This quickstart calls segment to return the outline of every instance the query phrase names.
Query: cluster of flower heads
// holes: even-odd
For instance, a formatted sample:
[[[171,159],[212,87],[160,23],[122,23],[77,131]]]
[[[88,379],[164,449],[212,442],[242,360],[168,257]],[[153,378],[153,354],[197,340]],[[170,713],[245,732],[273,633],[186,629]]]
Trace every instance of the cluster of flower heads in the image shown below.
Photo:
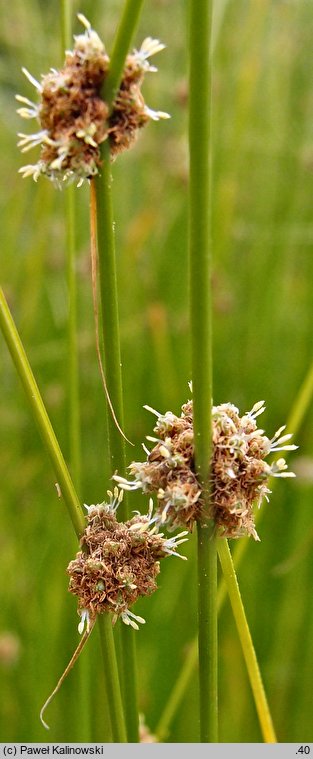
[[[111,110],[101,95],[109,71],[110,61],[102,42],[83,15],[77,16],[85,28],[85,33],[74,37],[75,42],[73,51],[67,51],[63,68],[59,70],[53,69],[38,82],[25,68],[23,72],[36,89],[39,97],[39,102],[35,103],[20,95],[15,96],[22,105],[17,112],[25,119],[37,118],[41,129],[34,134],[19,133],[19,146],[23,153],[40,144],[41,154],[37,163],[24,166],[19,171],[25,176],[32,176],[36,182],[40,175],[45,175],[60,187],[65,182],[77,180],[79,184],[97,174],[101,166],[100,145],[108,138],[112,157],[129,147],[136,138],[138,130],[151,119],[168,118],[168,114],[148,108],[141,93],[141,85],[146,72],[158,70],[149,63],[149,57],[162,50],[165,46],[157,40],[146,38],[141,47],[126,58],[121,84]]]
[[[147,439],[155,444],[151,451],[143,446],[148,458],[143,462],[133,462],[129,468],[133,480],[129,481],[118,476],[114,477],[121,487],[127,490],[142,489],[144,493],[156,493],[158,506],[155,518],[156,525],[164,524],[171,529],[183,526],[191,531],[196,520],[208,517],[213,519],[220,536],[232,538],[249,535],[258,540],[253,513],[253,505],[260,505],[263,497],[268,498],[269,493],[268,482],[270,477],[294,477],[294,473],[286,471],[287,465],[283,457],[269,464],[264,460],[268,455],[283,450],[294,450],[296,446],[288,444],[291,434],[282,434],[285,428],[281,426],[272,439],[267,438],[262,429],[258,429],[256,419],[265,409],[263,401],[256,403],[251,411],[240,417],[238,408],[229,403],[213,406],[212,413],[213,450],[211,465],[210,513],[205,513],[203,493],[195,471],[193,435],[193,401],[188,401],[182,408],[180,418],[171,412],[160,414],[149,407],[145,407],[157,416],[157,422],[154,428],[158,438],[148,436]]]
[[[125,523],[117,521],[116,512],[124,493],[115,488],[113,493],[108,490],[109,502],[87,507],[87,525],[80,542],[81,549],[66,570],[70,577],[69,591],[78,596],[78,609],[81,619],[78,629],[82,634],[86,622],[87,631],[97,615],[104,612],[110,612],[115,620],[119,616],[124,623],[138,630],[138,622],[144,623],[144,619],[134,614],[129,607],[133,605],[140,596],[150,595],[157,589],[156,578],[160,569],[159,560],[170,555],[181,556],[177,552],[177,546],[186,540],[184,532],[170,538],[165,538],[162,533],[158,533],[157,528],[152,517],[152,500],[147,516],[136,513],[134,517]]]

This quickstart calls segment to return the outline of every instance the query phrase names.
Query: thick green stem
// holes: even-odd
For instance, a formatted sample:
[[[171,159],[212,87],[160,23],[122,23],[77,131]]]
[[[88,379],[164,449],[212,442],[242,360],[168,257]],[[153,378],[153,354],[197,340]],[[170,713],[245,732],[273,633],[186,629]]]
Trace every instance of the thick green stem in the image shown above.
[[[3,292],[0,287],[0,325],[19,376],[23,385],[27,398],[40,432],[45,447],[51,460],[56,476],[58,484],[66,505],[76,533],[79,538],[85,528],[85,522],[80,503],[49,418],[47,413],[34,377]]]
[[[189,192],[190,304],[190,317],[192,361],[193,407],[196,470],[203,489],[205,506],[209,512],[210,484],[210,466],[212,445],[211,422],[212,387],[211,269],[211,48],[212,0],[190,0],[189,29],[190,61],[189,65],[190,99],[189,124],[190,179]],[[217,671],[216,546],[213,522],[204,519],[198,526],[198,578],[199,650],[200,716],[200,734],[202,742],[216,742],[218,733],[217,714]]]
[[[268,743],[276,743],[277,741],[269,708],[252,640],[243,605],[231,554],[227,541],[224,539],[218,541],[218,553],[231,604],[244,657],[246,664],[264,741]]]
[[[123,714],[123,708],[121,696],[117,664],[112,627],[112,619],[110,614],[104,614],[98,616],[98,622],[105,674],[105,682],[107,689],[107,698],[110,705],[111,713],[111,722],[113,742],[120,743],[126,743],[127,739]]]

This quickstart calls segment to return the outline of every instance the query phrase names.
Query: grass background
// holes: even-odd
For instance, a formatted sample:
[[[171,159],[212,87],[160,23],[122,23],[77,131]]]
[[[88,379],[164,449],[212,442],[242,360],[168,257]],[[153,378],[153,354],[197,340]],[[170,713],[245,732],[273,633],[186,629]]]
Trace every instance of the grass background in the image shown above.
[[[264,397],[267,409],[262,422],[270,435],[285,421],[312,360],[313,231],[312,198],[313,183],[312,10],[307,0],[218,0],[214,20],[213,168],[214,312],[214,402],[233,401],[243,412]],[[0,677],[1,681],[0,732],[1,741],[102,741],[108,734],[97,631],[46,716],[52,727],[48,736],[38,721],[38,711],[69,659],[77,641],[76,601],[68,595],[65,568],[77,549],[75,538],[63,504],[58,500],[50,464],[42,447],[5,345],[1,339],[0,467],[1,491]],[[147,0],[135,44],[148,35],[161,38],[168,47],[158,58],[159,74],[148,76],[143,89],[150,107],[170,111],[172,121],[149,125],[130,154],[121,156],[113,167],[125,405],[126,432],[137,448],[128,448],[128,460],[142,458],[141,441],[152,432],[153,419],[142,407],[146,403],[161,411],[178,410],[189,395],[190,349],[188,336],[186,6],[183,0]],[[22,180],[16,170],[36,156],[21,157],[16,146],[16,132],[28,129],[15,112],[14,93],[34,96],[20,69],[23,64],[38,78],[52,66],[61,65],[58,0],[0,0],[1,252],[1,280],[63,451],[68,457],[67,326],[67,297],[64,225],[64,195],[45,181]],[[313,609],[312,604],[312,411],[310,407],[296,441],[301,447],[292,464],[299,477],[293,482],[280,482],[260,524],[260,545],[251,540],[239,573],[240,586],[280,742],[312,742]],[[181,668],[196,628],[195,535],[186,549],[189,562],[163,561],[157,594],[135,606],[148,622],[137,634],[141,710],[153,731]],[[88,187],[77,190],[77,273],[79,297],[79,349],[82,437],[82,501],[89,503],[102,501],[110,484],[106,450],[105,401],[97,367],[90,277]],[[230,610],[226,602],[219,620],[220,666],[220,739],[224,742],[259,742],[261,738],[244,664]],[[197,680],[195,673],[167,740],[181,742],[198,741]],[[122,3],[80,0],[72,9],[85,13],[110,49]],[[139,494],[132,496],[134,506],[145,510],[146,500]]]

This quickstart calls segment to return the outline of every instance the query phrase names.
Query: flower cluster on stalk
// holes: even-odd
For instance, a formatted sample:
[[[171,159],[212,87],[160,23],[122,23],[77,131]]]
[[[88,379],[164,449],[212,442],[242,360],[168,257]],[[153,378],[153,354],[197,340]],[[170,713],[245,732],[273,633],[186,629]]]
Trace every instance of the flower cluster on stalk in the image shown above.
[[[159,437],[146,437],[154,445],[150,451],[143,445],[147,456],[146,461],[132,463],[128,468],[133,479],[127,480],[117,475],[115,477],[121,488],[128,490],[142,489],[144,493],[155,493],[157,498],[157,512],[154,518],[157,525],[161,524],[173,529],[183,526],[191,531],[196,520],[208,518],[213,520],[219,535],[230,538],[236,538],[247,534],[259,540],[255,527],[253,507],[260,505],[264,496],[267,500],[270,492],[268,485],[270,477],[294,477],[294,473],[287,471],[287,463],[282,457],[270,463],[264,460],[270,455],[283,450],[287,451],[294,450],[296,446],[289,444],[291,434],[282,434],[286,427],[281,427],[270,440],[262,429],[258,429],[256,419],[265,410],[264,401],[257,402],[252,409],[241,417],[237,408],[231,402],[212,407],[212,438],[213,449],[210,469],[211,484],[208,510],[200,482],[197,478],[194,457],[193,404],[190,400],[181,407],[183,411],[179,417],[169,411],[161,414],[147,406],[145,407],[158,417],[154,430]]]
[[[138,623],[144,623],[144,619],[134,614],[130,609],[139,597],[152,594],[157,588],[156,578],[160,570],[160,560],[170,555],[182,557],[177,552],[177,546],[186,540],[186,531],[174,537],[166,538],[163,534],[159,533],[152,517],[152,501],[147,515],[136,514],[126,522],[117,522],[116,512],[124,493],[115,488],[113,494],[108,490],[109,502],[87,507],[87,525],[80,542],[81,549],[70,563],[67,569],[70,579],[69,590],[78,597],[78,609],[81,619],[78,630],[82,633],[86,624],[88,628],[97,615],[107,611],[113,615],[113,622],[118,616],[126,624],[138,630]]]
[[[66,52],[65,63],[61,70],[52,69],[38,81],[24,68],[23,72],[36,89],[39,101],[35,103],[21,95],[15,96],[21,105],[17,112],[25,119],[37,119],[41,129],[33,134],[19,133],[19,146],[23,153],[38,145],[42,148],[38,162],[21,167],[20,171],[24,177],[32,176],[36,182],[40,175],[45,175],[58,186],[76,180],[79,184],[99,173],[101,166],[100,145],[108,139],[112,157],[131,146],[139,130],[150,120],[168,119],[168,114],[150,109],[145,103],[141,91],[141,87],[145,73],[158,70],[149,63],[149,58],[164,48],[162,43],[149,37],[144,40],[140,49],[127,56],[120,86],[111,108],[102,96],[110,67],[110,59],[100,38],[83,15],[77,16],[85,28],[85,33],[74,37],[74,50]]]

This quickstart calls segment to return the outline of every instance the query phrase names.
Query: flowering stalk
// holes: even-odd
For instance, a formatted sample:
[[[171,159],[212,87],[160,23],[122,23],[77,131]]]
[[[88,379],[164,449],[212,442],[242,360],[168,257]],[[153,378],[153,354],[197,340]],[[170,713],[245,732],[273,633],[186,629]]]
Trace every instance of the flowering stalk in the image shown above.
[[[189,15],[189,46],[190,50],[189,71],[189,154],[190,168],[189,191],[189,245],[190,267],[190,318],[192,361],[192,374],[194,406],[195,456],[196,472],[206,494],[207,506],[209,505],[210,485],[209,487],[211,452],[212,351],[211,310],[211,141],[211,46],[212,0],[190,0]],[[217,617],[216,604],[217,570],[216,546],[213,522],[200,520],[197,525],[198,537],[198,625],[200,705],[200,742],[216,742],[218,734],[217,677]]]
[[[102,309],[102,321],[104,338],[105,376],[110,399],[120,427],[124,426],[120,346],[114,236],[111,188],[111,171],[107,146],[104,143],[102,174],[95,182],[97,224],[98,234],[98,249],[101,305]],[[134,631],[121,629],[122,645],[122,680],[124,709],[129,742],[138,742],[138,731],[139,727],[136,658]],[[108,417],[109,443],[110,460],[112,472],[118,469],[125,472],[125,444],[109,410]],[[126,506],[123,517],[127,517]],[[92,195],[95,190],[91,188]]]
[[[100,634],[100,641],[105,671],[106,675],[106,679],[111,685],[108,695],[108,703],[110,704],[112,733],[113,742],[120,743],[126,743],[128,739],[125,726],[123,706],[120,687],[118,670],[113,639],[112,624],[111,619],[109,614],[104,614],[98,617],[98,623]]]
[[[101,149],[102,165],[101,177],[96,177],[95,184],[98,234],[98,248],[101,302],[104,339],[105,369],[108,392],[120,425],[123,429],[124,420],[119,325],[113,212],[111,186],[110,154],[108,144],[104,142]],[[121,80],[125,59],[133,37],[144,0],[126,0],[112,51],[110,70],[104,86],[104,95],[110,109]],[[129,742],[138,742],[138,732],[139,726],[135,640],[133,630],[125,630],[124,625],[121,631],[122,648],[123,700]],[[113,471],[117,469],[124,474],[126,462],[124,441],[109,411],[108,418],[110,456]],[[126,500],[123,515],[127,519],[128,513]]]
[[[77,316],[76,255],[75,233],[76,227],[75,191],[73,186],[68,186],[65,196],[65,214],[68,296],[68,352],[67,391],[69,411],[69,445],[70,459],[73,475],[78,491],[80,491],[81,477],[81,432],[80,425],[79,392],[78,349]],[[64,50],[69,49],[72,37],[71,22],[71,0],[60,0],[61,36],[61,50],[63,56]]]
[[[79,494],[81,494],[81,417],[80,417],[78,328],[77,322],[78,306],[77,278],[76,273],[76,188],[71,185],[66,188],[64,200],[66,240],[68,307],[67,344],[68,345],[67,374],[68,429],[69,433],[69,458],[73,476]],[[80,706],[81,710],[80,727],[80,735],[81,741],[89,741],[91,737],[91,719],[92,709],[91,700],[90,663],[86,655],[79,661],[80,687]],[[71,47],[72,35],[72,0],[60,0],[61,42],[61,55]]]

